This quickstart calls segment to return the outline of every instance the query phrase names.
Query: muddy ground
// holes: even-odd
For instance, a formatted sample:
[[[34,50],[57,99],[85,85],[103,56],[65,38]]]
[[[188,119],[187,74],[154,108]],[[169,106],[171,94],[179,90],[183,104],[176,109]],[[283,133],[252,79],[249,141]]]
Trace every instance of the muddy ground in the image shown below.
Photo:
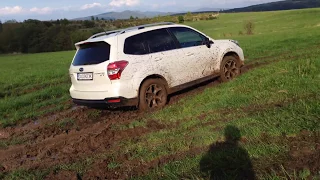
[[[72,101],[68,101],[72,108],[61,112],[53,114],[49,114],[34,120],[19,125],[15,127],[0,129],[0,141],[8,142],[6,147],[0,147],[0,172],[5,173],[18,169],[34,170],[39,169],[48,169],[61,164],[68,164],[84,160],[86,158],[109,151],[118,152],[119,148],[116,144],[123,140],[129,139],[133,140],[137,139],[143,135],[166,128],[173,128],[178,125],[172,125],[173,127],[164,126],[155,121],[150,120],[145,127],[139,127],[131,129],[119,130],[112,128],[115,125],[127,125],[138,118],[143,118],[147,115],[133,109],[111,110],[98,110],[72,105]],[[111,170],[105,169],[112,159],[97,160],[93,164],[92,170],[80,175],[75,172],[59,170],[59,171],[52,170],[47,177],[49,179],[77,179],[81,178],[85,179],[94,178],[119,178],[124,179],[133,176],[144,175],[154,168],[158,166],[174,160],[182,159],[187,155],[195,155],[206,151],[208,147],[193,149],[186,152],[177,152],[177,154],[165,156],[148,163],[136,161],[130,161],[130,154],[115,154],[117,160],[121,160],[123,166]],[[291,139],[292,143],[290,158],[288,160],[288,167],[297,168],[308,166],[311,168],[320,166],[320,138],[314,138],[312,143],[316,143],[317,145],[314,151],[308,151],[302,148],[305,141],[307,144],[310,138],[305,138],[303,142],[299,140],[307,135],[312,136],[305,131],[301,136],[295,139]],[[198,94],[208,87],[219,85],[219,79],[215,79],[171,96],[169,104],[177,103],[181,98]],[[265,64],[250,64],[243,68],[244,73],[254,68]],[[320,137],[313,134],[312,137]],[[77,121],[69,121],[73,119]]]

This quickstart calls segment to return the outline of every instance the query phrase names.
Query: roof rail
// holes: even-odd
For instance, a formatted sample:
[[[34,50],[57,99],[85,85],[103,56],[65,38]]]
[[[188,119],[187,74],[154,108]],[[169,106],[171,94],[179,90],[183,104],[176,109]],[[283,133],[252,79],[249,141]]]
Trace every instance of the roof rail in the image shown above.
[[[89,38],[89,39],[93,39],[98,37],[101,36],[105,36],[115,33],[118,35],[121,34],[128,32],[128,31],[137,30],[143,29],[147,27],[157,26],[164,25],[173,25],[176,23],[170,22],[159,22],[161,23],[156,23],[141,25],[133,27],[128,27],[130,28],[116,30],[112,31],[102,32],[94,35]]]
[[[88,39],[93,39],[99,37],[100,36],[104,36],[109,35],[115,33],[117,33],[123,30],[121,29],[118,30],[108,31],[95,34]]]
[[[173,25],[176,23],[170,22],[159,22],[161,23],[156,23],[141,25],[137,26],[124,29],[117,33],[118,34],[122,34],[128,31],[135,30],[143,29],[147,27],[157,26],[164,25]]]

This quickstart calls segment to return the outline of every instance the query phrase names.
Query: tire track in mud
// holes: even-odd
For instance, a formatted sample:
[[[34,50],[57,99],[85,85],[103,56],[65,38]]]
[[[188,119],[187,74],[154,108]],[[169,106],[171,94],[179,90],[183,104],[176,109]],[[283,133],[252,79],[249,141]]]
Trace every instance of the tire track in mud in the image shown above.
[[[111,149],[118,150],[114,146],[116,143],[126,139],[135,139],[152,132],[158,131],[167,127],[154,122],[153,125],[148,124],[147,128],[141,127],[121,131],[117,130],[112,130],[111,126],[115,124],[128,124],[136,119],[146,114],[135,111],[123,111],[101,110],[99,115],[94,120],[87,115],[96,110],[83,107],[73,107],[71,109],[42,118],[38,121],[33,122],[18,128],[8,128],[4,130],[13,138],[20,137],[25,138],[24,144],[11,146],[8,149],[0,150],[0,162],[3,167],[5,172],[11,171],[18,168],[32,169],[39,168],[48,168],[58,164],[63,164],[75,162],[77,160],[86,158],[94,154],[105,152]],[[206,88],[215,86],[222,83],[216,79],[212,80],[179,92],[170,97],[170,104],[174,104],[184,97],[201,93]],[[49,123],[58,122],[66,118],[76,119],[75,120],[78,127],[64,131],[54,126],[45,126]],[[275,62],[277,59],[271,61],[259,63],[254,62],[244,66],[243,71],[244,73],[252,69]],[[178,124],[171,127],[178,126]]]
[[[104,124],[110,123],[115,124],[127,124],[133,121],[131,120],[144,116],[141,113],[132,111],[116,111],[100,110],[90,109],[86,107],[79,106],[75,106],[70,109],[65,111],[50,115],[38,118],[38,120],[34,121],[22,126],[14,128],[7,128],[5,132],[10,135],[10,139],[7,140],[13,139],[19,137],[25,141],[23,142],[33,141],[29,143],[39,142],[46,139],[50,137],[54,137],[61,134],[68,134],[69,132],[74,130],[79,131],[83,129],[89,128],[97,123]],[[64,120],[73,121],[68,123],[62,124]],[[61,125],[58,124],[61,123]]]
[[[90,154],[107,150],[111,146],[122,139],[130,138],[134,138],[134,136],[140,136],[148,132],[157,127],[150,125],[146,128],[138,128],[121,131],[112,130],[111,126],[115,124],[128,124],[137,118],[143,115],[142,113],[131,111],[99,111],[83,107],[75,107],[71,109],[49,116],[41,118],[39,120],[17,128],[7,128],[6,134],[10,134],[7,140],[12,140],[15,138],[23,139],[23,144],[10,146],[6,149],[0,150],[0,164],[5,170],[3,171],[10,171],[15,169],[24,167],[26,169],[43,167],[44,168],[52,166],[61,163],[67,163],[83,157],[90,156]],[[47,124],[56,123],[65,118],[71,118],[76,120],[77,127],[64,130],[61,129],[55,125],[52,126]],[[87,115],[91,112],[99,112],[99,118],[98,116],[93,120]]]
[[[0,150],[0,162],[3,162],[2,166],[6,172],[19,168],[28,169],[45,169],[60,164],[67,164],[83,158],[88,157],[111,150],[115,151],[119,151],[120,146],[116,146],[118,142],[128,139],[135,139],[148,133],[160,130],[165,128],[169,128],[171,127],[161,125],[154,121],[150,121],[147,125],[147,127],[140,127],[124,130],[112,130],[111,127],[112,121],[106,124],[98,123],[94,124],[91,128],[85,129],[81,131],[72,131],[67,134],[61,134],[52,138],[48,138],[38,143],[14,146],[6,150]]]

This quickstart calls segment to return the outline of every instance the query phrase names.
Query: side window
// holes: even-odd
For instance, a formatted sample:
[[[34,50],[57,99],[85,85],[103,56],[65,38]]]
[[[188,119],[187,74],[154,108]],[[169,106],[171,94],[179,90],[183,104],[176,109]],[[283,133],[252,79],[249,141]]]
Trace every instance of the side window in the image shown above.
[[[149,31],[151,32],[146,32],[145,35],[146,41],[149,47],[150,51],[150,53],[154,53],[164,51],[173,50],[171,49],[176,49],[176,44],[175,46],[174,40],[171,36],[166,29],[158,29],[160,30]]]
[[[140,34],[133,36],[126,39],[125,41],[124,48],[124,52],[125,54],[134,55],[143,55],[148,53],[146,45],[143,34]]]
[[[204,45],[205,38],[206,37],[201,34],[191,29],[183,27],[173,27],[175,28],[170,28],[170,30],[174,35],[177,39],[180,44],[181,47],[183,48],[197,46]]]

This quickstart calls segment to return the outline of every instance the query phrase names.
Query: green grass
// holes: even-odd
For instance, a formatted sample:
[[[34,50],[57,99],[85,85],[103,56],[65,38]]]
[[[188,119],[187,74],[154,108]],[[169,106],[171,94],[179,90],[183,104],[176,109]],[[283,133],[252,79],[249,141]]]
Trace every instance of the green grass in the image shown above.
[[[234,39],[239,41],[241,46],[244,50],[245,54],[249,62],[253,59],[261,57],[276,55],[286,52],[290,52],[301,49],[304,49],[313,45],[319,45],[320,32],[319,31],[319,19],[314,17],[318,17],[320,13],[319,9],[306,9],[308,10],[266,12],[225,14],[221,15],[218,20],[208,21],[190,22],[186,23],[204,32],[208,35],[215,39]],[[239,35],[239,31],[244,31],[244,25],[246,21],[251,21],[255,24],[254,35],[251,36]],[[224,34],[230,34],[231,32],[232,36],[224,37]]]
[[[223,158],[237,154],[227,150],[222,152],[214,153],[206,152],[207,146],[222,143],[226,140],[225,133],[226,127],[232,126],[240,131],[241,139],[238,146],[247,153],[257,177],[261,179],[305,179],[320,176],[306,168],[293,170],[285,166],[290,150],[290,142],[287,137],[299,137],[302,130],[320,133],[320,97],[319,93],[320,85],[320,59],[318,55],[320,51],[320,19],[320,9],[302,10],[251,13],[221,14],[218,20],[194,22],[186,23],[200,30],[216,39],[227,38],[235,39],[239,41],[245,52],[247,63],[266,63],[266,65],[253,69],[231,82],[207,89],[198,95],[192,95],[182,99],[178,103],[171,105],[160,111],[151,114],[146,118],[133,120],[129,125],[113,125],[111,129],[120,130],[147,127],[148,121],[156,120],[160,123],[171,128],[163,129],[149,133],[137,138],[124,140],[115,144],[121,151],[112,151],[98,154],[93,157],[86,157],[78,162],[58,166],[56,170],[66,169],[75,171],[83,175],[97,159],[108,159],[112,156],[112,162],[106,163],[106,169],[111,170],[126,167],[120,159],[121,155],[130,153],[129,161],[146,163],[168,156],[174,156],[173,160],[162,163],[147,174],[133,179],[210,179],[210,172],[200,170],[200,164],[208,158],[212,158],[222,162]],[[64,103],[68,98],[68,67],[74,52],[62,52],[43,54],[0,56],[0,62],[6,69],[0,79],[1,84],[0,115],[2,125],[13,125],[27,118],[35,118],[49,111],[57,111],[64,107]],[[6,174],[6,179],[23,178],[41,179],[44,175],[36,171],[32,171],[28,174],[21,170]],[[239,35],[239,31],[243,31],[244,23],[249,20],[255,23],[254,35]],[[59,126],[64,127],[77,120],[64,119]],[[93,111],[88,115],[93,119],[99,116],[98,111]],[[41,109],[41,107],[49,107],[54,104],[58,104],[58,109]],[[228,167],[220,162],[219,168],[223,170]],[[196,149],[205,149],[197,153],[190,153]],[[236,161],[235,165],[242,166],[244,162]],[[229,173],[228,178],[234,178],[235,173]],[[9,146],[11,142],[5,142],[2,146]],[[224,37],[224,34],[232,34],[232,37]],[[41,87],[34,92],[32,87]],[[24,68],[27,64],[32,69]],[[316,148],[311,144],[311,149]]]
[[[275,157],[279,155],[285,154],[289,151],[287,142],[273,141],[284,134],[293,136],[297,136],[301,130],[316,131],[320,130],[319,120],[320,118],[320,97],[316,91],[320,86],[319,82],[320,77],[314,76],[320,73],[317,71],[306,76],[295,73],[295,69],[302,63],[306,63],[304,59],[292,61],[284,61],[267,66],[263,68],[257,69],[246,74],[231,83],[225,84],[215,88],[208,89],[203,93],[194,97],[186,98],[179,112],[175,112],[176,105],[167,108],[163,111],[154,114],[154,117],[163,123],[181,122],[180,128],[172,130],[164,130],[160,132],[156,132],[148,135],[138,143],[134,144],[130,143],[125,146],[129,152],[135,151],[136,159],[147,161],[166,155],[173,154],[180,151],[185,151],[196,147],[207,146],[222,139],[225,125],[231,125],[236,127],[241,131],[241,135],[247,139],[247,143],[241,143],[241,145],[248,153],[252,159],[259,159],[270,156]],[[190,157],[158,169],[144,178],[153,179],[161,175],[168,178],[185,176],[200,175],[197,168],[199,165],[199,158],[197,155],[196,160]],[[232,110],[226,116],[226,122],[215,122],[220,115],[225,116],[222,112],[218,112],[211,114],[209,112],[205,122],[212,122],[212,125],[200,125],[204,122],[196,118],[198,113],[210,111],[210,109],[228,109]],[[278,89],[272,89],[276,86],[269,83],[282,82],[282,89],[287,89],[289,94],[279,93]],[[285,75],[279,76],[274,72],[278,67],[286,67],[289,72]],[[255,78],[260,73],[259,81],[259,85],[248,79]],[[261,140],[262,134],[268,134],[271,141]],[[232,89],[242,89],[241,86],[246,86],[247,92],[232,91]],[[258,105],[266,106],[252,111],[247,111],[246,109],[254,108]],[[317,62],[316,68],[320,68],[320,59],[313,59],[313,62]],[[190,131],[191,127],[199,125],[195,130]],[[242,98],[239,102],[237,97],[240,93]],[[280,108],[273,104],[281,104],[284,106]],[[223,92],[228,93],[228,97],[223,96]],[[194,169],[186,174],[186,169]],[[307,89],[304,83],[310,83]],[[199,103],[202,103],[198,106],[191,106]],[[260,94],[267,94],[259,98]],[[222,130],[212,131],[217,128]],[[168,174],[168,166],[171,168]],[[218,93],[218,97],[213,95]],[[255,169],[259,173],[260,169]],[[248,86],[251,83],[253,87]],[[265,176],[260,173],[261,177]],[[258,86],[261,85],[261,90]]]
[[[0,56],[0,63],[3,68],[0,79],[0,122],[2,126],[14,125],[18,122],[24,119],[34,119],[40,116],[40,115],[60,110],[64,108],[65,102],[69,100],[68,90],[70,83],[68,72],[68,68],[75,52],[71,51],[69,52],[47,53],[23,55],[12,55]]]

